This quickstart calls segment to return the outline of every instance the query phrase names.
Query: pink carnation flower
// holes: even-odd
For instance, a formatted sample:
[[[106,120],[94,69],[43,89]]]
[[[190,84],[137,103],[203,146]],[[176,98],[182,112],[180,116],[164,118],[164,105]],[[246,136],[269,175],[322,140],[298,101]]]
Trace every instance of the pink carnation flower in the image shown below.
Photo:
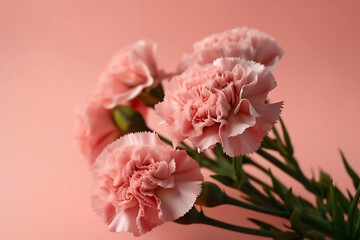
[[[116,55],[112,59],[109,65],[101,77],[98,86],[97,94],[102,97],[102,103],[105,107],[110,109],[115,107],[117,105],[128,105],[129,102],[135,98],[146,88],[154,86],[158,83],[159,77],[163,73],[158,71],[155,58],[156,44],[149,41],[142,40],[124,48]]]
[[[273,69],[282,55],[282,51],[278,46],[274,38],[255,29],[250,29],[246,27],[232,29],[221,33],[211,35],[194,44],[194,52],[190,55],[185,55],[181,61],[178,67],[179,72],[183,72],[187,67],[195,65],[203,65],[209,63],[211,63],[218,58],[231,57],[239,57],[248,60],[252,60],[262,64],[271,69]]]
[[[174,146],[178,145],[180,141],[188,139],[200,150],[208,149],[218,142],[222,144],[225,152],[232,157],[253,152],[257,150],[264,136],[276,122],[281,110],[282,103],[265,104],[268,93],[277,85],[270,71],[261,64],[237,58],[218,59],[212,64],[205,65],[200,67],[190,68],[182,74],[173,78],[165,90],[165,100],[155,106],[156,111],[171,128],[171,136]]]
[[[142,132],[133,134],[125,135],[108,146],[104,150],[98,157],[94,166],[94,185],[92,199],[93,208],[109,225],[108,230],[115,232],[130,232],[138,236],[165,222],[174,220],[182,216],[190,210],[201,191],[201,183],[203,179],[198,163],[187,155],[184,150],[175,150],[161,141],[155,133]]]
[[[85,158],[89,160],[90,164],[94,163],[96,158],[105,147],[107,145],[114,141],[119,137],[121,133],[115,124],[112,117],[112,111],[104,108],[100,105],[99,100],[96,96],[92,96],[86,100],[82,101],[77,107],[75,113],[76,118],[75,121],[75,138],[76,144]]]

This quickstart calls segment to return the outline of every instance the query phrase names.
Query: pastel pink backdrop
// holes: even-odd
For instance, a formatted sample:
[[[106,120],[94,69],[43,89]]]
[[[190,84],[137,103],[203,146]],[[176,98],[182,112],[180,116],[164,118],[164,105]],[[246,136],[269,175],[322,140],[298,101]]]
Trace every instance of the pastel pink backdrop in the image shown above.
[[[0,3],[0,197],[0,239],[133,239],[132,235],[124,233],[116,234],[108,232],[101,219],[92,211],[90,203],[91,175],[87,164],[73,147],[73,112],[75,103],[93,91],[98,77],[114,53],[122,46],[143,38],[151,39],[157,42],[160,66],[173,70],[184,51],[191,52],[192,43],[210,34],[239,26],[257,28],[275,37],[285,53],[274,73],[279,86],[270,96],[273,101],[285,100],[283,115],[296,147],[296,156],[301,160],[300,164],[309,176],[321,168],[330,173],[342,189],[353,187],[343,168],[338,152],[338,147],[344,151],[353,167],[360,172],[360,150],[359,145],[360,123],[360,84],[358,71],[360,64],[360,3],[356,1],[250,1],[215,1],[205,0],[167,1],[99,1],[91,0],[47,1],[1,1]],[[138,239],[240,239],[260,239],[201,225],[186,226],[167,223]],[[250,212],[226,207],[221,207],[215,210],[206,210],[207,214],[229,222],[245,224]],[[297,186],[296,191],[303,190]]]

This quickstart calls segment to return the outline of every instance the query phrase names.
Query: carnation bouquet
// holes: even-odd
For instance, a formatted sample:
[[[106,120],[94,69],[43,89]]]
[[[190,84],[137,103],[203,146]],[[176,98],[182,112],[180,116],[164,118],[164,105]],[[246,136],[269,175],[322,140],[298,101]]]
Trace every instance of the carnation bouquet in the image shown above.
[[[360,178],[351,167],[341,151],[340,155],[354,187],[345,193],[332,183],[331,177],[321,170],[319,178],[309,178],[303,173],[294,154],[294,148],[288,131],[280,115],[283,102],[272,103],[267,97],[277,84],[272,73],[283,53],[273,37],[254,29],[242,27],[211,35],[194,44],[194,51],[182,57],[175,72],[168,72],[158,67],[156,60],[156,45],[153,41],[142,40],[125,47],[113,57],[100,79],[96,91],[78,105],[76,112],[76,142],[81,152],[88,161],[93,175],[93,192],[91,198],[93,208],[113,232],[128,232],[139,236],[168,221],[174,221],[180,224],[206,224],[228,230],[275,239],[360,239],[360,215],[359,210]],[[206,214],[206,209],[226,204],[284,219],[285,224],[279,227],[261,219],[248,218],[258,228],[251,228],[221,221]],[[273,168],[280,170],[289,178],[301,184],[313,197],[311,201],[297,193],[273,172]],[[154,111],[168,131],[163,136],[149,126],[148,116],[150,111]],[[211,178],[205,181],[200,168],[205,168],[212,172]],[[239,197],[232,197],[225,192],[231,188],[240,193]],[[255,175],[246,169],[246,165],[256,168],[260,174]]]

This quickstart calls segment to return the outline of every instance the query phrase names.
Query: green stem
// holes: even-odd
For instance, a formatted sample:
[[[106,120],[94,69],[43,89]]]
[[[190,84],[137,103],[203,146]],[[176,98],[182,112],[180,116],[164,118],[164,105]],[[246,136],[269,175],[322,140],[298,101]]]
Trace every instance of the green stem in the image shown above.
[[[276,138],[280,140],[281,142],[281,138],[280,135],[275,127],[273,127],[272,130]]]
[[[260,185],[263,187],[270,189],[273,189],[271,186],[265,183],[252,175],[248,173],[246,173],[247,177],[251,180]]]
[[[359,184],[355,195],[352,202],[351,203],[349,210],[348,218],[347,229],[348,234],[350,239],[352,239],[353,231],[353,225],[354,215],[359,202],[360,194],[360,184]]]
[[[323,233],[329,237],[331,237],[335,239],[335,236],[333,232],[331,224],[327,221],[325,220],[321,217],[317,215],[314,215],[318,213],[311,213],[305,209],[300,209],[302,210],[298,211],[300,219],[306,224],[315,229]]]
[[[288,153],[284,155],[282,153],[282,155],[287,161],[291,163],[296,170],[301,174],[303,175],[302,171],[299,166],[297,161],[293,155],[289,155]]]
[[[200,223],[209,225],[225,229],[237,232],[242,233],[260,236],[272,238],[273,236],[272,232],[267,230],[263,230],[248,228],[230,224],[217,220],[208,217],[204,215],[202,215]]]
[[[286,173],[299,182],[303,184],[304,187],[308,190],[313,193],[318,194],[318,191],[303,174],[301,171],[295,171],[290,168],[283,163],[275,157],[270,154],[262,149],[260,148],[257,152],[258,154],[266,159],[280,169]]]
[[[163,136],[159,134],[158,135],[160,139],[161,140],[165,143],[171,146],[173,146],[172,142]]]
[[[263,172],[267,174],[268,172],[265,168],[260,165],[250,158],[246,156],[243,156],[243,164],[250,164],[254,166]]]
[[[183,149],[189,149],[193,150],[193,148],[192,148],[184,142],[179,143],[185,148]]]
[[[288,219],[289,219],[290,215],[290,214],[284,211],[273,209],[256,205],[247,203],[233,198],[231,197],[226,194],[224,194],[224,204],[228,204],[244,208],[259,212],[276,216],[282,217]]]
[[[261,156],[266,159],[271,163],[273,164],[280,169],[289,175],[293,176],[294,172],[279,160],[273,156],[269,153],[260,148],[261,149],[258,149],[257,153]]]
[[[200,166],[205,167],[213,171],[214,172],[218,172],[219,170],[219,166],[216,165],[218,164],[203,153],[200,153],[183,142],[181,142],[181,147],[178,147],[179,149],[186,150],[189,154],[192,157],[198,162]],[[171,146],[173,146],[172,142],[170,140],[163,136],[159,134],[158,134],[160,139],[165,143]]]
[[[258,203],[264,205],[262,206],[267,206],[281,210],[285,209],[284,208],[283,205],[279,203],[276,199],[270,199],[256,188],[249,182],[248,181],[243,184],[241,191],[251,197],[255,197],[258,201],[261,201]]]

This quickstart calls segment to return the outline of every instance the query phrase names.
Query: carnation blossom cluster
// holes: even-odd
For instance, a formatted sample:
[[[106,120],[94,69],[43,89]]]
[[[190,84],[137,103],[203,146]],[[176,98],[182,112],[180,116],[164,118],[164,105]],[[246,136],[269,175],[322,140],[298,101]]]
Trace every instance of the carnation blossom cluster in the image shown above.
[[[276,86],[274,79],[270,72],[261,64],[239,58],[219,58],[211,64],[200,67],[196,67],[189,69],[182,74],[173,78],[165,91],[165,100],[156,106],[156,111],[172,128],[171,134],[175,146],[185,139],[189,139],[194,145],[202,151],[212,147],[219,142],[223,145],[225,152],[230,156],[236,156],[255,151],[259,146],[264,136],[272,127],[278,119],[282,103],[270,104],[265,103],[268,92]]]
[[[258,149],[263,138],[276,122],[281,110],[282,103],[266,103],[268,94],[276,85],[272,72],[282,55],[282,51],[271,36],[254,29],[243,27],[212,35],[194,44],[194,53],[184,55],[180,61],[176,73],[169,73],[159,68],[156,59],[156,44],[150,41],[142,40],[125,47],[114,56],[100,78],[97,88],[92,95],[78,105],[76,112],[75,140],[77,145],[88,162],[94,175],[92,202],[94,210],[104,219],[110,231],[119,232],[130,232],[138,236],[167,221],[173,221],[184,215],[192,208],[197,197],[200,193],[203,179],[198,162],[181,147],[184,140],[190,141],[199,152],[209,149],[220,143],[225,153],[232,157],[254,152]],[[164,98],[158,98],[154,110],[169,127],[172,146],[155,132],[141,132],[131,133],[119,127],[119,122],[114,117],[114,108],[124,106],[133,108],[146,118],[147,108],[152,108],[140,96],[145,93],[155,99],[160,95],[152,95],[154,89],[164,89]],[[127,117],[120,121],[129,121]]]
[[[197,163],[187,155],[186,151],[176,150],[162,142],[156,135],[148,132],[126,135],[107,146],[99,156],[94,166],[94,189],[92,197],[93,209],[106,220],[110,231],[119,232],[132,232],[136,237],[167,221],[171,221],[180,217],[192,207],[201,189],[202,176]]]

